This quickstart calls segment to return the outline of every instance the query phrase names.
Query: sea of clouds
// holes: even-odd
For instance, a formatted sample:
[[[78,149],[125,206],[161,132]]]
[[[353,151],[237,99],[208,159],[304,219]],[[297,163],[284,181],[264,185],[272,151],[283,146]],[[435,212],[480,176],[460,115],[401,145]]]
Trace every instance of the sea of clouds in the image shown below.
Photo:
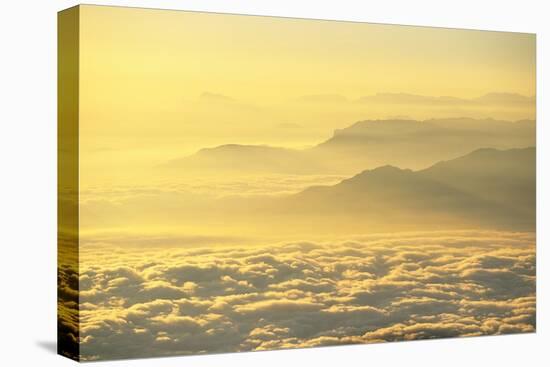
[[[68,268],[61,269],[60,304],[72,318],[61,322],[69,333],[77,327],[74,309],[78,300],[80,307],[80,351],[84,360],[228,352],[451,337],[533,332],[536,326],[535,269],[535,235],[531,233],[461,231],[372,236],[331,243],[297,242],[270,246],[148,247],[116,247],[112,244],[96,242],[81,245],[80,275]],[[79,298],[75,297],[77,284],[80,288]]]

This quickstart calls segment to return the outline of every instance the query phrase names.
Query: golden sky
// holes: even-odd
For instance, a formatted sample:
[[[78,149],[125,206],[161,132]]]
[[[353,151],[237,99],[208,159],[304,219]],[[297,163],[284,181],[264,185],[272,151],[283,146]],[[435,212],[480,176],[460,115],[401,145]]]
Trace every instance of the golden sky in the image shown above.
[[[60,266],[60,314],[65,330],[78,329],[80,358],[89,360],[213,352],[227,352],[430,338],[531,332],[535,331],[535,233],[521,232],[535,227],[535,125],[533,121],[501,122],[535,118],[535,35],[478,31],[82,5],[80,9],[79,145],[74,145],[71,112],[70,70],[61,68],[60,152],[60,259],[71,267]],[[336,143],[302,151],[269,147],[243,147],[234,144],[261,144],[287,148],[308,148],[351,126],[335,136]],[[71,38],[60,37],[61,65],[70,64]],[[438,119],[427,122],[395,121],[353,123],[369,119]],[[61,18],[61,33],[74,25],[73,18]],[[64,167],[78,148],[78,166]],[[78,232],[78,241],[62,232],[67,227]],[[219,147],[188,157],[204,147]],[[416,171],[441,161],[433,170]],[[505,279],[518,287],[502,287]],[[80,277],[75,290],[74,273]]]
[[[468,100],[490,93],[515,93],[532,97],[535,93],[535,35],[529,34],[478,31],[250,16],[246,16],[95,6],[81,6],[80,38],[81,73],[80,96],[82,169],[82,177],[97,177],[103,172],[124,175],[126,170],[162,163],[166,160],[191,154],[200,148],[227,143],[264,144],[297,147],[312,145],[329,137],[334,129],[348,126],[357,120],[403,116],[419,119],[454,116],[487,117],[511,119],[534,118],[534,105],[515,109],[479,106],[469,109],[441,106],[425,106],[359,103],[359,98],[380,93],[404,93],[426,96],[451,96]]]

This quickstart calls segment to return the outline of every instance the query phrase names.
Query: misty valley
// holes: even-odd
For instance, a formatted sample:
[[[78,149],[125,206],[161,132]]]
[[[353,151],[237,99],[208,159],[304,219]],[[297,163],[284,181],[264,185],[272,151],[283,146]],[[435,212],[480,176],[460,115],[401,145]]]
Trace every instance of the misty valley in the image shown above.
[[[156,184],[83,191],[83,206],[90,214],[88,219],[98,230],[98,224],[104,223],[104,230],[116,231],[126,220],[178,233],[192,227],[198,237],[206,234],[195,231],[207,231],[210,235],[281,239],[303,239],[350,234],[424,230],[485,229],[531,231],[535,226],[535,176],[534,121],[509,122],[489,120],[449,120],[440,121],[382,121],[360,122],[334,134],[332,138],[312,148],[302,151],[264,146],[244,146],[235,144],[200,150],[197,154],[152,168],[152,175],[169,175],[175,179],[169,184]],[[187,176],[191,182],[198,176],[195,186],[182,183]],[[277,182],[288,191],[271,189]],[[86,230],[88,222],[84,220],[82,229]],[[410,161],[423,162],[411,165]],[[378,166],[385,159],[388,163]]]

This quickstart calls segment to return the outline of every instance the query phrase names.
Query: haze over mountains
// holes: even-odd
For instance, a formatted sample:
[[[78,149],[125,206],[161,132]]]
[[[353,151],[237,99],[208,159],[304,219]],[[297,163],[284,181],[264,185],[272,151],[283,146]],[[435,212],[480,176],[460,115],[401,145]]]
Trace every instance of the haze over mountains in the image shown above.
[[[320,212],[321,222],[356,223],[360,226],[399,229],[429,228],[436,229],[467,227],[503,228],[520,230],[533,230],[535,223],[535,199],[536,185],[534,148],[506,150],[481,149],[456,159],[440,162],[425,170],[415,171],[386,165],[375,169],[364,171],[334,186],[313,187],[286,199],[280,211],[299,212],[313,218]]]
[[[59,249],[58,296],[60,351],[82,361],[291,348],[299,347],[528,332],[536,330],[535,131],[536,107],[536,37],[532,34],[261,17],[84,5],[75,10],[81,25],[77,125],[69,117],[61,139],[78,127],[77,151],[67,161],[78,163],[76,187],[59,182]],[[73,103],[61,108],[62,115],[73,116]]]
[[[535,122],[531,120],[507,121],[488,119],[454,118],[419,121],[401,119],[360,121],[343,129],[337,129],[330,138],[314,146],[302,150],[264,145],[228,144],[202,149],[193,155],[170,161],[158,168],[159,177],[168,177],[175,186],[134,188],[124,197],[118,194],[115,203],[105,199],[90,200],[87,208],[94,221],[113,228],[121,227],[118,217],[169,230],[206,232],[220,238],[246,233],[250,237],[277,236],[298,239],[359,233],[429,230],[449,230],[475,228],[503,230],[535,230]],[[285,192],[274,193],[268,188],[284,184],[288,182],[308,182]],[[178,179],[192,179],[201,190],[176,185]],[[140,212],[148,207],[146,217]],[[516,98],[513,103],[523,103]]]
[[[526,106],[533,105],[537,102],[535,96],[526,96],[516,93],[491,92],[474,98],[461,98],[450,96],[429,96],[406,93],[379,93],[372,95],[360,97],[358,102],[365,103],[381,103],[397,105],[425,105],[430,107],[439,106],[465,106],[469,107],[482,106],[487,108],[492,107],[496,107],[503,108],[504,106],[511,108],[518,106]]]
[[[521,148],[535,145],[535,122],[531,120],[524,120],[513,122],[488,119],[482,120],[466,118],[436,119],[422,121],[410,120],[369,120],[357,122],[347,128],[336,130],[331,138],[311,148],[300,150],[260,145],[249,145],[229,144],[201,150],[193,155],[171,161],[162,168],[175,172],[228,173],[236,174],[243,173],[257,174],[262,173],[305,174],[317,173],[349,175],[367,169],[389,164],[402,168],[419,169],[425,168],[438,161],[454,158],[480,148],[493,148],[502,149]]]
[[[223,236],[237,233],[260,237],[264,234],[306,239],[311,236],[344,235],[352,233],[366,233],[402,231],[466,229],[470,228],[516,230],[535,230],[535,197],[536,187],[535,164],[535,147],[518,149],[500,150],[489,148],[478,149],[461,157],[437,163],[426,169],[418,170],[403,169],[388,165],[362,171],[334,185],[312,186],[296,194],[272,196],[264,195],[234,195],[218,198],[185,192],[168,190],[162,191],[144,190],[126,198],[119,198],[114,202],[102,201],[85,204],[88,211],[97,215],[97,219],[116,227],[120,218],[141,218],[151,226],[167,228],[207,228],[209,234]],[[146,218],[140,214],[143,207],[148,207]]]
[[[424,168],[440,160],[451,159],[479,148],[489,148],[506,149],[530,146],[535,145],[534,134],[535,125],[533,121],[525,121],[511,122],[492,120],[452,119],[419,121],[409,120],[392,120],[360,121],[345,129],[335,131],[334,136],[311,150],[325,157],[331,157],[346,169],[356,171],[356,167],[371,168],[387,164],[393,165],[403,168],[417,169]]]

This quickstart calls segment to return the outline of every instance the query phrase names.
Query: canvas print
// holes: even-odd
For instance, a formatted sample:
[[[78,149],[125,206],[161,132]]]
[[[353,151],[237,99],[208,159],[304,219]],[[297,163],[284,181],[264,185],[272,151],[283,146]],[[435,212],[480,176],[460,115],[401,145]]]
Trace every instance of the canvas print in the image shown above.
[[[534,34],[453,29],[83,5],[59,12],[59,183],[58,348],[61,355],[82,361],[266,350],[535,332],[536,326],[536,55]]]

